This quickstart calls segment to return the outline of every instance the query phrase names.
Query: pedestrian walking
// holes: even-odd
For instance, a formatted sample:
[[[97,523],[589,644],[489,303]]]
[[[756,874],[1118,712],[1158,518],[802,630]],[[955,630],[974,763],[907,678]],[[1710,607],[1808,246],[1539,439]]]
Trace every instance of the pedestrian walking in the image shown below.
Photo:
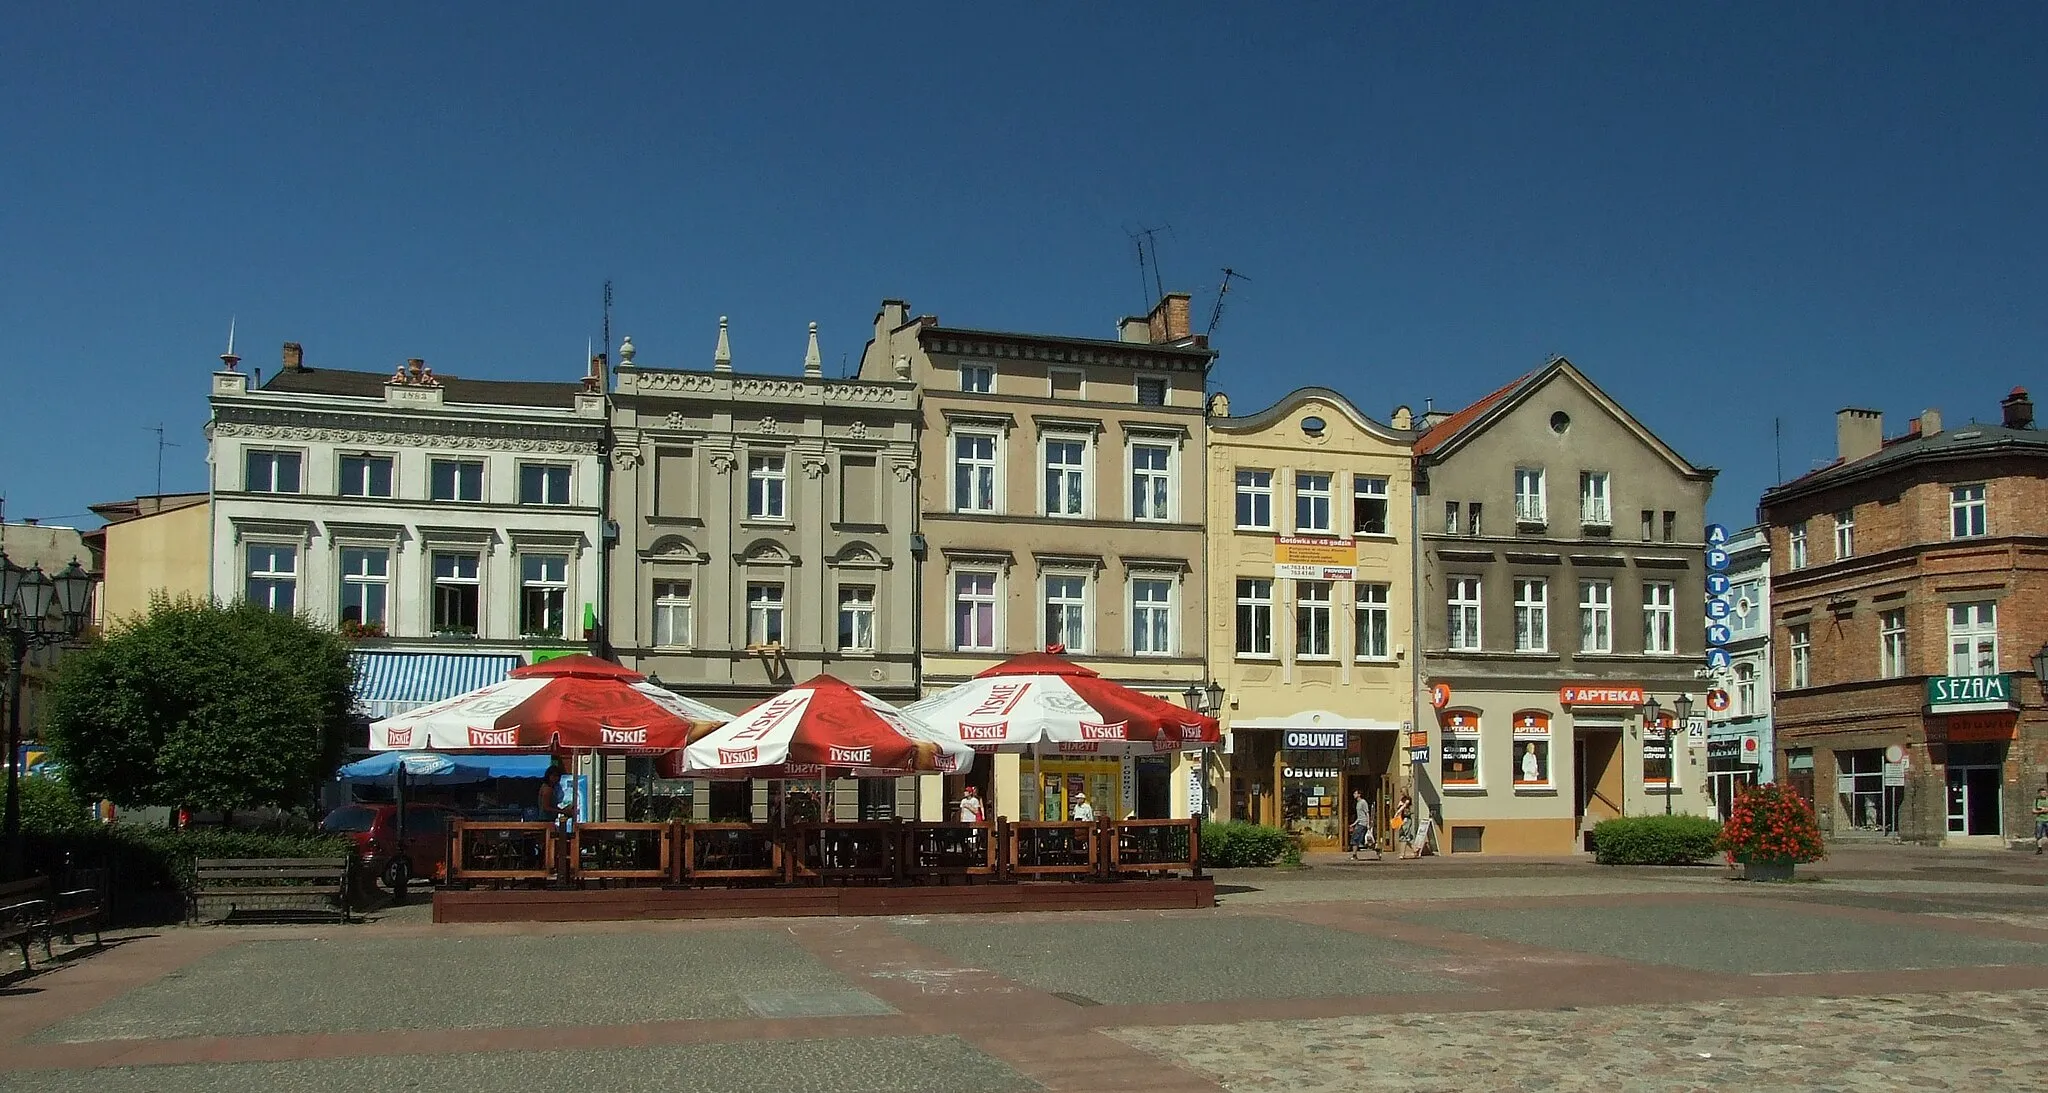
[[[1384,857],[1377,844],[1373,822],[1372,803],[1361,790],[1354,790],[1353,798],[1354,814],[1352,825],[1352,861],[1360,860],[1360,851],[1369,849],[1374,853],[1376,862]]]
[[[2042,854],[2044,843],[2048,843],[2048,785],[2038,789],[2033,806],[2036,829],[2035,833],[2036,855]]]
[[[1411,800],[1409,796],[1404,794],[1398,800],[1390,825],[1392,829],[1392,838],[1397,850],[1397,860],[1406,858],[1410,856],[1404,847],[1404,837],[1410,822]]]

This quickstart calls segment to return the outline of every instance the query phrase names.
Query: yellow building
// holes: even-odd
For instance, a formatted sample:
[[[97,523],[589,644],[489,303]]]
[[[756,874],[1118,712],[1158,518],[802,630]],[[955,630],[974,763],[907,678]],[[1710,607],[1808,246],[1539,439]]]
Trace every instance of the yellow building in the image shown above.
[[[211,512],[206,492],[142,497],[92,506],[92,511],[107,522],[106,526],[86,535],[87,545],[93,551],[100,582],[94,602],[95,622],[102,627],[146,612],[154,595],[205,597],[210,594],[211,551]]]
[[[1226,748],[1205,779],[1208,815],[1284,826],[1318,849],[1343,845],[1356,791],[1372,802],[1382,834],[1393,804],[1407,784],[1407,730],[1412,727],[1418,683],[1413,638],[1413,487],[1410,417],[1405,408],[1396,411],[1393,426],[1373,421],[1336,391],[1311,386],[1294,391],[1265,411],[1230,418],[1225,397],[1214,398],[1208,423],[1209,577],[1211,675],[1223,686]]]

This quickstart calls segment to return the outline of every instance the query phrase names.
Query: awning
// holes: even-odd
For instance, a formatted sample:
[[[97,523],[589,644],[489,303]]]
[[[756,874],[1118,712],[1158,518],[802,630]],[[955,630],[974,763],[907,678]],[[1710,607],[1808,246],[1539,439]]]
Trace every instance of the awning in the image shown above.
[[[364,652],[355,654],[357,673],[356,694],[359,708],[372,720],[390,717],[505,680],[509,672],[520,665],[519,656],[507,654]]]
[[[552,759],[546,754],[450,754],[414,751],[381,753],[347,764],[338,770],[336,779],[348,782],[380,782],[390,780],[402,765],[414,784],[465,784],[497,778],[542,779]]]

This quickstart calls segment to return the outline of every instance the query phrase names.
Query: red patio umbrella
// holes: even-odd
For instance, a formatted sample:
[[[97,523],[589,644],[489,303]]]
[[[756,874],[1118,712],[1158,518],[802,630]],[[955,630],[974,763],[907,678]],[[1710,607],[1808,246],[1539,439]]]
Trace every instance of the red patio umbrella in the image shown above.
[[[730,715],[652,684],[641,673],[589,655],[574,654],[515,669],[505,681],[372,724],[372,749],[516,750],[581,749],[639,752],[671,751],[730,719]]]

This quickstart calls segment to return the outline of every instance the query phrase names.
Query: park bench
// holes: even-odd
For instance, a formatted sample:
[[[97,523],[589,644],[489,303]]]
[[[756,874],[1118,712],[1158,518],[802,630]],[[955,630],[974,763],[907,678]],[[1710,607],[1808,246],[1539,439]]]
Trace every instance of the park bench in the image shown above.
[[[192,918],[216,921],[288,921],[337,919],[350,922],[351,859],[347,857],[326,858],[230,859],[199,859],[194,862],[195,880],[191,912]]]
[[[0,945],[20,948],[23,971],[31,969],[29,945],[40,940],[47,959],[53,959],[52,942],[57,935],[69,941],[88,929],[93,933],[95,945],[102,944],[100,932],[104,917],[104,899],[97,885],[75,885],[61,889],[47,877],[33,877],[0,885]]]

